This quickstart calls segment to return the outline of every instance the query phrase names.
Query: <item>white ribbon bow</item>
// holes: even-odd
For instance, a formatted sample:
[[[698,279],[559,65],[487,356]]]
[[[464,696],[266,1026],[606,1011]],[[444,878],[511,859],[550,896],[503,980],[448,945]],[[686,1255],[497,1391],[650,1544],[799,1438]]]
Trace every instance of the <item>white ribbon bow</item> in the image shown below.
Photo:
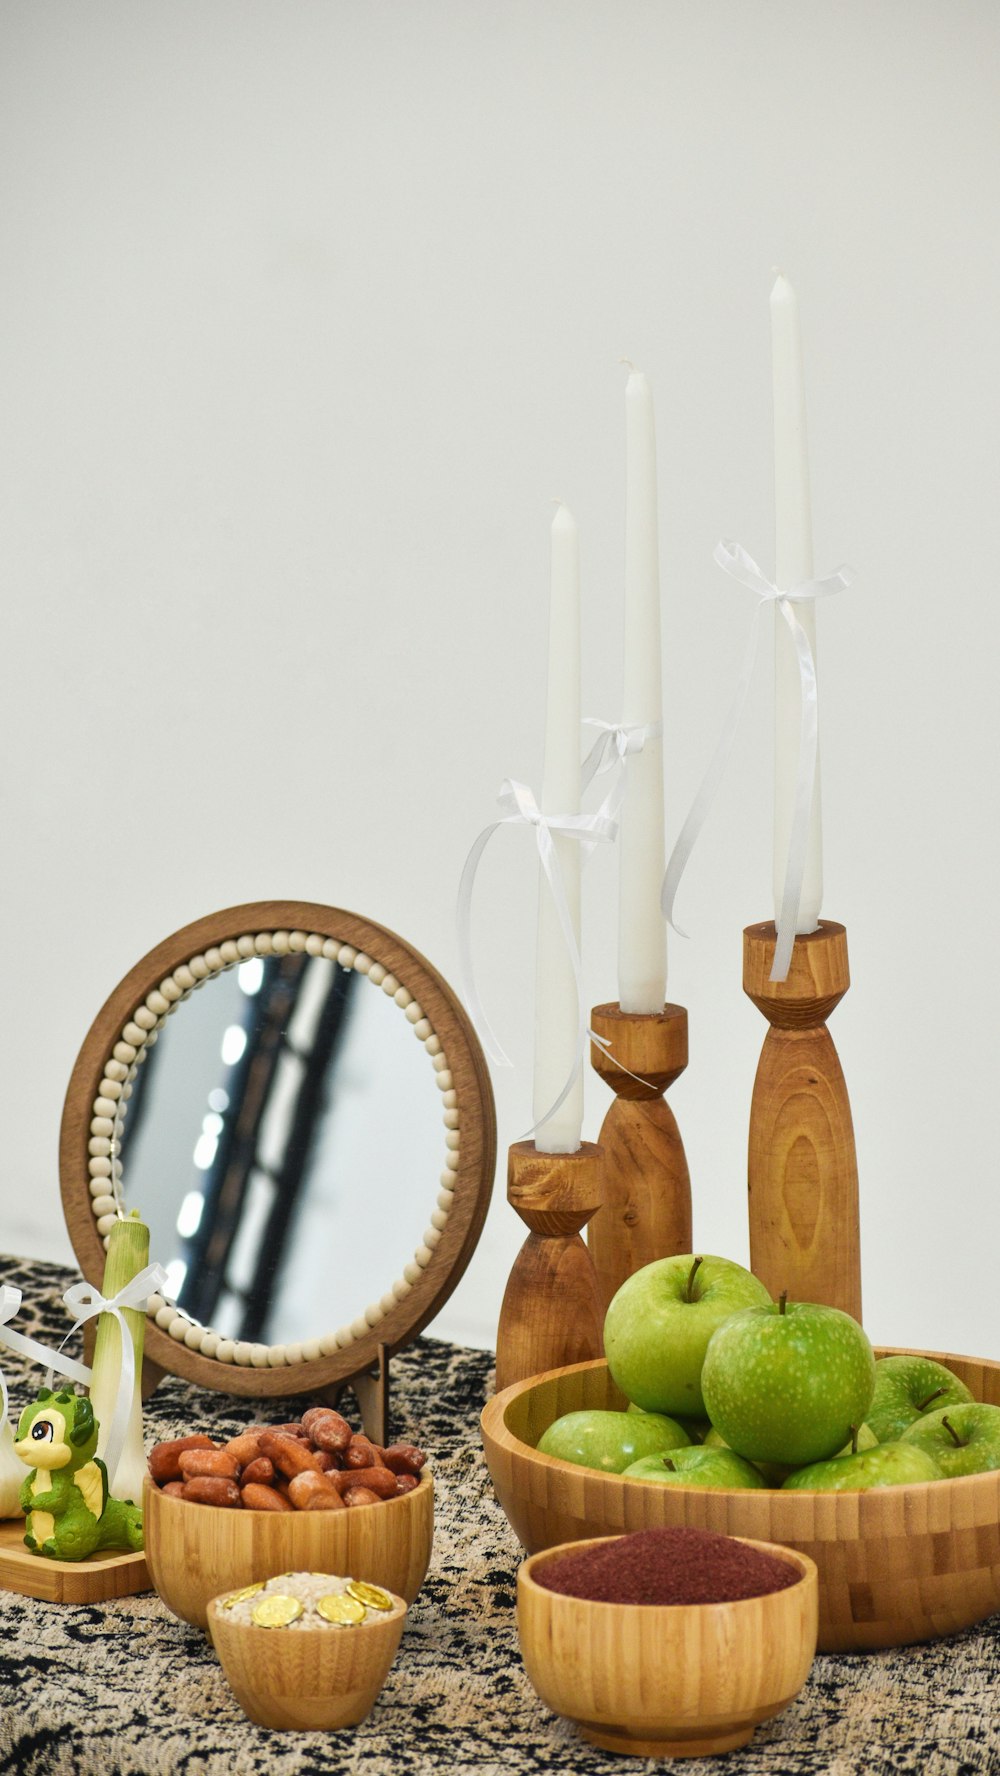
[[[586,790],[595,777],[614,771],[613,782],[598,811],[603,815],[616,820],[627,789],[627,758],[643,751],[647,741],[662,735],[662,723],[636,724],[610,723],[598,718],[584,718],[583,725],[599,729],[599,734],[581,766],[581,789]]]
[[[791,607],[844,590],[855,578],[854,570],[844,565],[823,580],[809,580],[783,591],[767,579],[743,547],[724,538],[716,546],[713,559],[732,577],[757,595],[758,602],[737,687],[715,753],[670,856],[660,897],[664,916],[681,935],[686,935],[674,921],[673,908],[679,883],[720,783],[733,746],[754,667],[759,636],[761,614],[766,604],[775,602],[793,637],[800,674],[801,710],[798,767],[781,905],[777,922],[777,939],[770,980],[781,981],[787,977],[796,933],[805,867],[818,745],[818,696],[815,664],[809,638]]]
[[[145,1312],[148,1295],[164,1287],[167,1281],[166,1271],[158,1264],[150,1264],[141,1271],[112,1298],[106,1299],[96,1287],[85,1280],[72,1286],[63,1296],[63,1301],[74,1317],[76,1324],[65,1338],[88,1320],[102,1313],[111,1313],[119,1324],[121,1353],[118,1391],[111,1424],[108,1428],[103,1459],[107,1470],[109,1487],[113,1485],[118,1464],[125,1442],[135,1379],[135,1360],[131,1334],[121,1311],[126,1308]],[[66,1373],[66,1359],[62,1359],[62,1372]]]
[[[534,829],[539,858],[554,901],[559,925],[572,966],[578,1006],[578,1042],[574,1064],[563,1088],[551,1106],[521,1138],[525,1140],[556,1113],[572,1089],[585,1057],[588,1030],[584,1002],[581,961],[554,839],[557,835],[578,841],[585,862],[600,842],[612,842],[617,833],[617,822],[602,809],[592,814],[542,814],[530,787],[508,778],[501,786],[497,804],[509,812],[481,832],[469,852],[459,884],[457,913],[460,976],[467,1009],[488,1054],[496,1064],[509,1067],[512,1063],[499,1042],[484,1011],[475,982],[471,949],[471,902],[474,876],[483,852],[492,835],[503,825],[526,825]]]
[[[54,1352],[36,1340],[12,1329],[8,1323],[20,1310],[23,1292],[14,1285],[0,1285],[0,1343],[29,1358],[32,1362],[45,1366],[50,1375],[55,1370],[68,1377],[85,1385],[90,1383],[91,1370],[58,1352]],[[9,1401],[6,1379],[0,1369],[0,1401],[2,1405],[0,1425],[8,1415]]]

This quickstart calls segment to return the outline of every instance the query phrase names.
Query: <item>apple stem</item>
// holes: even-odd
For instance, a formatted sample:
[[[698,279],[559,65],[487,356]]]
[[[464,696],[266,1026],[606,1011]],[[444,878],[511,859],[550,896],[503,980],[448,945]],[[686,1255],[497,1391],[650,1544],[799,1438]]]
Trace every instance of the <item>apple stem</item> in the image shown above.
[[[924,1412],[931,1402],[940,1396],[946,1393],[947,1389],[943,1384],[937,1388],[924,1399],[918,1403],[917,1408],[918,1412]]]
[[[961,1439],[946,1416],[942,1420],[942,1424],[948,1431],[956,1447],[960,1448],[966,1446]]]
[[[788,1293],[787,1289],[781,1292],[779,1299],[779,1314],[784,1315],[786,1311]]]
[[[690,1303],[696,1299],[693,1289],[696,1274],[703,1261],[702,1256],[695,1256],[688,1276],[685,1291],[685,1300]]]
[[[855,1425],[849,1426],[851,1438],[851,1453],[855,1455],[858,1453],[859,1426]]]
[[[669,1457],[663,1457],[663,1464],[665,1468],[672,1472],[677,1472],[676,1465]]]

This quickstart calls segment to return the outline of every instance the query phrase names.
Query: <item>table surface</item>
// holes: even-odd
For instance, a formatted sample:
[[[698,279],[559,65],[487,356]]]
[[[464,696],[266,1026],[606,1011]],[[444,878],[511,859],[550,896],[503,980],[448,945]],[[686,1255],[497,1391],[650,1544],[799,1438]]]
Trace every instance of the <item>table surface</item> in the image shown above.
[[[252,1725],[237,1707],[207,1637],[171,1615],[153,1594],[77,1608],[0,1593],[0,1769],[27,1776],[274,1776],[422,1776],[426,1773],[563,1772],[570,1776],[663,1770],[656,1760],[623,1759],[591,1749],[537,1700],[520,1662],[514,1617],[515,1577],[522,1552],[493,1495],[478,1432],[478,1414],[492,1387],[492,1357],[425,1338],[393,1363],[393,1433],[426,1447],[434,1464],[437,1509],[434,1552],[427,1581],[409,1616],[399,1654],[375,1709],[362,1727],[333,1734],[272,1732]],[[781,1717],[760,1727],[748,1747],[725,1758],[679,1762],[690,1776],[904,1776],[971,1776],[1000,1771],[1000,1617],[977,1629],[925,1646],[877,1654],[818,1657],[803,1693]],[[146,1407],[148,1442],[197,1429],[228,1436],[252,1420],[254,1403],[208,1393],[168,1377]],[[75,1277],[53,1266],[4,1258],[0,1280],[21,1287],[25,1299],[16,1326],[54,1344],[67,1330],[60,1295]],[[6,1350],[0,1353],[16,1413],[43,1378]],[[297,1416],[306,1402],[273,1403],[276,1419]]]

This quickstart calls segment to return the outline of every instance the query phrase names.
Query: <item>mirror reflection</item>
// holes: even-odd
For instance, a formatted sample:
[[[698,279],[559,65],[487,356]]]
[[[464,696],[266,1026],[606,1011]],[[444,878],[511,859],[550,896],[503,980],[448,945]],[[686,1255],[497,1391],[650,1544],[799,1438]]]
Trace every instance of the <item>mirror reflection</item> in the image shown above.
[[[251,959],[210,978],[169,1016],[136,1075],[120,1134],[123,1197],[150,1226],[151,1254],[169,1273],[165,1293],[194,1318],[228,1338],[275,1344],[313,1339],[352,1321],[390,1289],[419,1245],[436,1195],[445,1146],[440,1097],[425,1049],[397,1005],[368,980],[323,957],[293,954]]]

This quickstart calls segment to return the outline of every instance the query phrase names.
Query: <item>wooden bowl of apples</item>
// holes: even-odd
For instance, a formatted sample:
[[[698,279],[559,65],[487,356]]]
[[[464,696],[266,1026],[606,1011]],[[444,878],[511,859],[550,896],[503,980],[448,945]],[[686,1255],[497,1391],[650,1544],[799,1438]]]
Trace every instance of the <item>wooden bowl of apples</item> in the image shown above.
[[[660,1526],[686,1526],[792,1547],[813,1559],[819,1571],[819,1649],[827,1652],[875,1649],[928,1640],[966,1628],[1000,1610],[1000,1469],[945,1479],[848,1491],[732,1490],[659,1485],[579,1465],[541,1453],[536,1446],[553,1422],[572,1411],[622,1411],[627,1404],[603,1359],[550,1371],[508,1387],[489,1402],[481,1417],[485,1454],[496,1492],[513,1529],[529,1553],[567,1542]],[[945,1365],[969,1389],[975,1401],[1000,1407],[1000,1363],[949,1354],[878,1350],[876,1356],[919,1355]]]

